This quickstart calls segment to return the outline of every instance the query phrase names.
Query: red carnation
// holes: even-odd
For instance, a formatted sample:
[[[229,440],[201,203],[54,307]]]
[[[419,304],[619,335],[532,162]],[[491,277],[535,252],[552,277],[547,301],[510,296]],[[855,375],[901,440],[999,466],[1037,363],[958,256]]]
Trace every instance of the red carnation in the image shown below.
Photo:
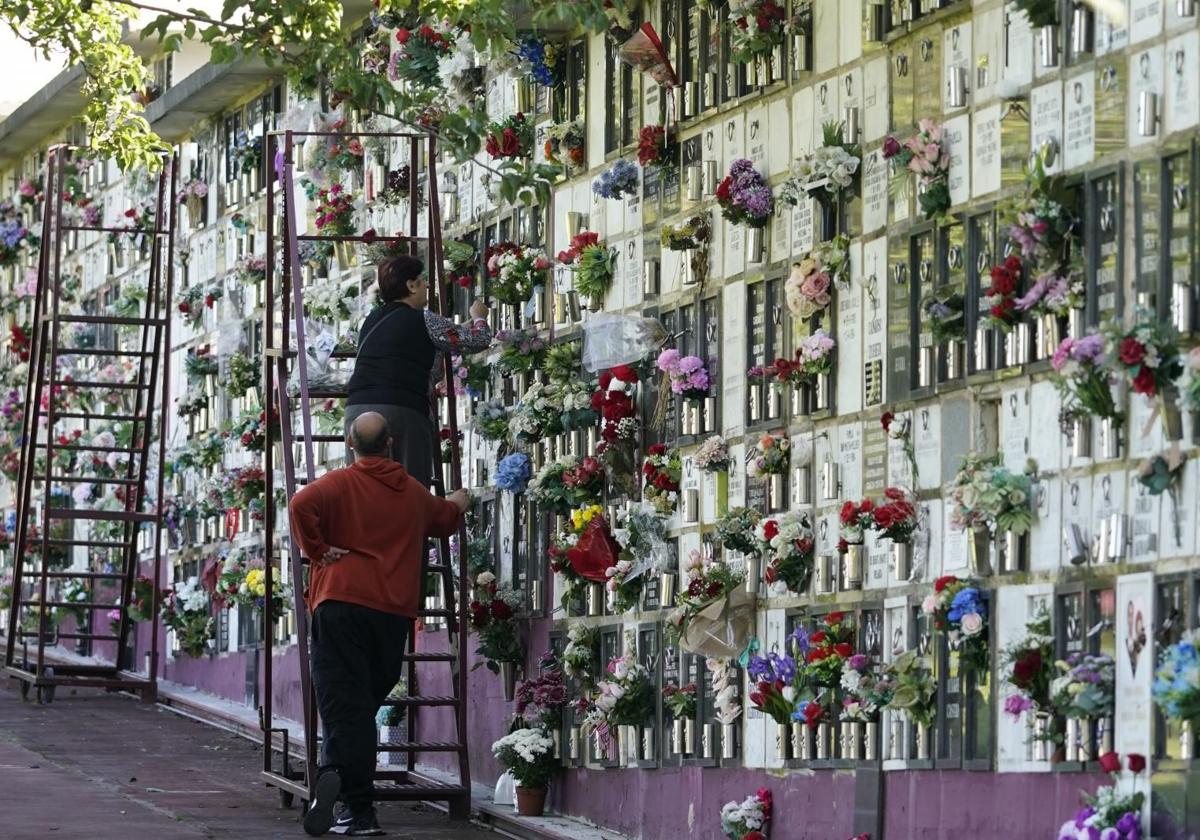
[[[779,527],[778,522],[772,519],[768,519],[763,526],[763,532],[766,539],[770,540],[779,534]]]
[[[494,600],[491,605],[492,615],[499,620],[506,620],[512,617],[513,613],[511,608],[504,600]]]
[[[1128,365],[1133,365],[1141,363],[1145,356],[1145,347],[1133,337],[1126,337],[1121,340],[1119,347],[1119,357],[1122,362]]]
[[[1151,396],[1155,396],[1157,390],[1153,369],[1143,366],[1133,381],[1133,385],[1135,392]]]
[[[840,658],[849,658],[853,653],[853,646],[849,643],[843,642],[835,645],[834,650]]]
[[[716,198],[720,201],[725,201],[729,199],[731,192],[731,178],[728,176],[722,180],[716,191]]]
[[[840,624],[844,620],[845,614],[841,611],[836,611],[826,614],[825,619],[826,623],[830,625]]]
[[[1012,681],[1018,688],[1025,690],[1033,684],[1042,668],[1042,659],[1040,651],[1035,648],[1026,651],[1014,662]]]
[[[950,584],[958,581],[957,577],[953,575],[948,575],[938,578],[935,582],[935,592],[940,593]]]
[[[824,708],[815,702],[809,702],[804,711],[804,715],[806,723],[809,727],[816,727],[824,713]]]
[[[778,578],[778,573],[775,566],[772,564],[768,565],[764,573],[764,576],[767,583],[774,583]]]
[[[817,631],[810,636],[809,640],[812,645],[819,645],[825,642],[827,638],[827,635],[825,631]]]
[[[891,424],[894,419],[894,414],[891,412],[886,412],[881,415],[880,420],[882,427],[886,433],[889,429]]]
[[[406,43],[412,33],[406,28],[397,29],[396,36],[396,40],[402,45]]]
[[[650,456],[657,456],[665,454],[666,450],[666,446],[660,443],[652,445],[648,448],[647,453]]]

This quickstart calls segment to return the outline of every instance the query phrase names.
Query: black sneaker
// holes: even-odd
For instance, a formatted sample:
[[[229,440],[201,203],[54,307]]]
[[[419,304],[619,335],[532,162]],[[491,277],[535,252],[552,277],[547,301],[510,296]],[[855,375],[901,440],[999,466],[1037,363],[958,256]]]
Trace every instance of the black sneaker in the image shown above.
[[[328,771],[319,775],[310,805],[304,817],[303,826],[306,833],[311,836],[322,836],[329,831],[334,822],[333,813],[334,806],[341,788],[340,776],[334,771]]]
[[[366,811],[354,816],[349,810],[343,812],[330,830],[334,834],[349,836],[379,836],[385,834],[378,822],[374,807],[370,807]]]

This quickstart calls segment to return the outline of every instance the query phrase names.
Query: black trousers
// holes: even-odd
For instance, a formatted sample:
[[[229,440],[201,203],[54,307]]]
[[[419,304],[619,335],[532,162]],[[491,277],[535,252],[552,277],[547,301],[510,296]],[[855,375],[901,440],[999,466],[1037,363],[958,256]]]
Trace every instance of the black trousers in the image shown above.
[[[346,406],[344,418],[344,429],[347,436],[353,421],[364,413],[377,412],[387,421],[392,439],[391,459],[404,466],[410,475],[428,489],[431,485],[434,471],[434,447],[439,446],[438,433],[428,415],[403,406],[380,404],[355,404]],[[346,456],[347,465],[353,464],[355,457],[353,450],[347,449]]]
[[[311,622],[311,669],[324,735],[319,771],[336,770],[342,779],[341,798],[353,812],[360,813],[371,805],[377,741],[376,712],[401,676],[403,656],[413,620],[405,617],[339,601],[324,601],[317,607]]]

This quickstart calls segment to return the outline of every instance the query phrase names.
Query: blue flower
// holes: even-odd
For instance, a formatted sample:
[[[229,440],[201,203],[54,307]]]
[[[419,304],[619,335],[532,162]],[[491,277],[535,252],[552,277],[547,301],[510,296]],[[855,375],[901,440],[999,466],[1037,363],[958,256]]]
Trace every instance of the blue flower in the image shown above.
[[[523,453],[514,453],[503,458],[498,464],[496,474],[496,484],[500,489],[507,490],[515,494],[524,491],[531,475],[531,466],[529,457]]]
[[[789,637],[794,644],[794,652],[798,654],[801,658],[806,658],[810,649],[809,634],[803,625],[797,625],[792,633]]]
[[[759,656],[753,656],[750,660],[746,671],[752,680],[759,681],[765,678],[770,672],[770,666],[766,658]]]
[[[780,680],[786,683],[791,682],[795,676],[796,672],[796,666],[794,660],[786,656],[781,656],[775,653],[770,653],[768,658],[774,674],[773,680]]]
[[[980,600],[978,590],[971,587],[960,590],[954,597],[947,613],[947,619],[952,622],[959,622],[965,614],[975,613],[984,614],[983,606]]]
[[[633,195],[637,192],[639,181],[639,168],[631,161],[623,158],[617,160],[610,168],[601,173],[593,183],[592,190],[599,197],[609,199],[619,199],[626,195]]]

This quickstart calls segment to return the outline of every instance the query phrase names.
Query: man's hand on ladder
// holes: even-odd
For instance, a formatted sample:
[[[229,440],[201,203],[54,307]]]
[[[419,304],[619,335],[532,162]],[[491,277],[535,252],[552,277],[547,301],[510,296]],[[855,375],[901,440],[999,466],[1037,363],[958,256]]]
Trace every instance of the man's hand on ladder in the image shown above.
[[[449,501],[459,507],[460,513],[465,513],[471,506],[471,498],[467,490],[461,488],[451,493],[445,498]]]

